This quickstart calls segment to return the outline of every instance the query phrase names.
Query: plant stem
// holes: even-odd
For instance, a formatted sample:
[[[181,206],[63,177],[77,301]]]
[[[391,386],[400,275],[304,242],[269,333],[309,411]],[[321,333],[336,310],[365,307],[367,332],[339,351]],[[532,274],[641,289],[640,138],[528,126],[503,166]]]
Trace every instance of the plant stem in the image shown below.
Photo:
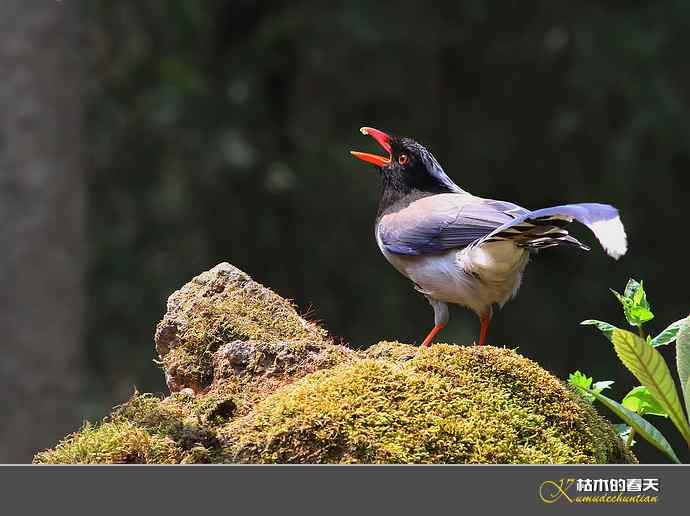
[[[626,446],[627,448],[631,448],[635,434],[635,429],[631,428],[630,432],[626,441]]]
[[[641,323],[638,327],[639,334],[642,339],[646,340],[646,334],[643,328],[642,324]]]

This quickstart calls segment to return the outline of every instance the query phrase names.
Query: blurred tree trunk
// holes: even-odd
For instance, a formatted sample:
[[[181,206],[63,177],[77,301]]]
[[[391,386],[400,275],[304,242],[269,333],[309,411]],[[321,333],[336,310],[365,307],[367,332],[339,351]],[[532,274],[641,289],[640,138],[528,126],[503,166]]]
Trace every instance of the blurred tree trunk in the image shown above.
[[[30,462],[36,450],[53,444],[59,437],[79,427],[78,400],[81,370],[84,251],[82,224],[84,220],[84,178],[81,141],[82,105],[80,86],[80,54],[76,2],[25,0],[4,0],[0,6],[0,380],[0,462]]]

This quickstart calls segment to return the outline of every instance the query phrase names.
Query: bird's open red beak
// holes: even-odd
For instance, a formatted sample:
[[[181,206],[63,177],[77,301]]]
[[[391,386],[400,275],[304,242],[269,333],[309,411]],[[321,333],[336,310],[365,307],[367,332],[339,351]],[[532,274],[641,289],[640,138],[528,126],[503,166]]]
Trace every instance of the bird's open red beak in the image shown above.
[[[368,135],[375,139],[384,150],[390,155],[387,157],[356,151],[350,151],[351,154],[359,159],[373,164],[379,167],[383,167],[389,164],[391,160],[391,154],[392,150],[390,144],[390,136],[379,130],[369,127],[361,127],[360,132],[365,135]]]

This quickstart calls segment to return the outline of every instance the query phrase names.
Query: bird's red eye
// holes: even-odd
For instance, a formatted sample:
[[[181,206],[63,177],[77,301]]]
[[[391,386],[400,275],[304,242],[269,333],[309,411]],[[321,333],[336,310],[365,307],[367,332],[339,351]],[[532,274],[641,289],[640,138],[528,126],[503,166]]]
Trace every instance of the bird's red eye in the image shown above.
[[[398,159],[399,164],[402,166],[406,165],[409,161],[409,159],[407,155],[405,154],[401,154]]]

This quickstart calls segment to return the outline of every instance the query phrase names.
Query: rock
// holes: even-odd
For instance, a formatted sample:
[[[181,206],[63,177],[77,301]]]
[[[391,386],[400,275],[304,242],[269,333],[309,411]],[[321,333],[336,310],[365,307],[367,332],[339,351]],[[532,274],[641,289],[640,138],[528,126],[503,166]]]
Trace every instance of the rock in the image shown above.
[[[331,345],[325,346],[323,342],[282,341],[267,343],[250,340],[248,341],[236,341],[223,345],[214,353],[212,361],[215,382],[219,382],[230,376],[244,376],[248,375],[256,378],[261,376],[294,375],[301,369],[311,371],[318,369],[331,362],[333,358],[332,353],[353,354],[353,352],[344,347]]]
[[[164,365],[167,384],[172,393],[189,387],[198,393],[209,386],[214,376],[214,364],[224,365],[222,356],[214,360],[215,354],[222,345],[230,354],[236,347],[236,353],[241,353],[245,341],[253,341],[270,344],[281,340],[288,347],[304,344],[320,345],[326,342],[326,332],[316,325],[305,320],[298,315],[293,305],[267,288],[253,281],[246,273],[227,263],[221,263],[212,269],[199,275],[169,297],[166,313],[157,327],[154,340],[159,357]],[[233,360],[243,360],[238,356]]]
[[[637,462],[610,424],[596,413],[593,405],[534,362],[504,348],[435,344],[429,350],[394,342],[381,342],[360,353],[333,343],[322,328],[301,318],[292,304],[225,262],[202,274],[169,297],[167,312],[156,330],[155,342],[171,393],[166,398],[136,394],[98,425],[89,425],[62,441],[56,448],[36,454],[35,463],[104,462],[148,462],[185,463],[216,462],[265,463],[297,462],[408,463],[605,463]]]

